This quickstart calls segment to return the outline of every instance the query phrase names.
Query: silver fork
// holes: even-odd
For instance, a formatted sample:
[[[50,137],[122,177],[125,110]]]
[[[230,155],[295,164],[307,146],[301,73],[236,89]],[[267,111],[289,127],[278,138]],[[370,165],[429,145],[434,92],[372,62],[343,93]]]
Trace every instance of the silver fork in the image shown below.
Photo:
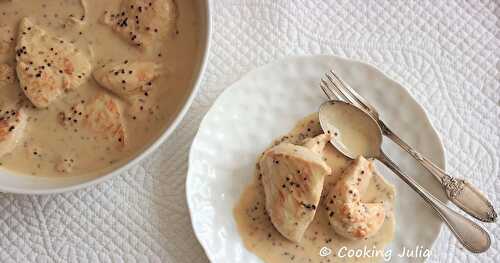
[[[406,151],[431,173],[441,184],[446,194],[451,201],[465,212],[479,220],[486,222],[495,222],[497,218],[497,214],[494,209],[491,203],[479,189],[462,179],[458,179],[451,176],[446,173],[440,168],[406,143],[389,128],[380,118],[378,111],[353,89],[346,83],[332,70],[325,74],[326,78],[321,80],[321,88],[328,98],[332,100],[336,98],[350,103],[364,110],[372,116],[378,123],[382,130],[383,134],[397,144]]]

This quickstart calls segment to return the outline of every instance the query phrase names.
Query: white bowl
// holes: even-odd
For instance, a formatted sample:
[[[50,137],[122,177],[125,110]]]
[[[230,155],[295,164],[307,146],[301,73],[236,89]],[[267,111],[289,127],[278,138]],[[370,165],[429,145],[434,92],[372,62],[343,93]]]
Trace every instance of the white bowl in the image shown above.
[[[129,161],[111,169],[111,171],[78,176],[60,177],[47,177],[24,175],[18,175],[6,170],[0,170],[0,192],[16,193],[21,194],[51,194],[71,191],[83,188],[97,184],[109,179],[113,176],[120,174],[136,164],[145,157],[152,152],[168,138],[179,124],[193,101],[199,87],[202,75],[206,67],[209,49],[210,47],[211,23],[210,0],[197,0],[201,26],[200,37],[200,53],[197,57],[198,61],[193,77],[192,86],[187,90],[183,101],[179,101],[179,106],[177,112],[173,113],[170,122],[159,136],[141,151],[131,157]]]

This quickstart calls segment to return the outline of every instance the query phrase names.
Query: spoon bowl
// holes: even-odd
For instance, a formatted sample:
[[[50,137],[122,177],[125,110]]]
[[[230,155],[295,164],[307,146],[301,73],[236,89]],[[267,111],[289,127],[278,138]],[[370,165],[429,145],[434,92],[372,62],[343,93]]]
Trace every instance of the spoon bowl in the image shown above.
[[[330,142],[343,154],[351,159],[361,156],[368,158],[377,158],[380,154],[383,135],[378,123],[368,114],[359,108],[343,101],[333,100],[324,103],[320,106],[319,115],[320,124],[325,133],[331,134],[331,138]]]
[[[478,224],[451,209],[430,193],[400,169],[398,165],[391,160],[381,149],[383,135],[380,127],[376,120],[372,118],[369,114],[357,107],[349,103],[337,100],[333,100],[324,103],[320,106],[319,113],[320,124],[324,132],[331,135],[331,143],[334,147],[348,158],[352,159],[362,156],[377,159],[389,168],[422,197],[438,214],[464,247],[474,253],[482,253],[489,249],[491,243],[491,239],[488,233]]]

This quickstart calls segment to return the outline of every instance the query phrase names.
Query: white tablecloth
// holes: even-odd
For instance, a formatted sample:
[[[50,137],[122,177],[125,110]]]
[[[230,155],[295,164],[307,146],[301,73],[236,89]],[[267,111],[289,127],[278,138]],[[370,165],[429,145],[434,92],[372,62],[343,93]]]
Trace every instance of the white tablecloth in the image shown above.
[[[207,262],[206,258],[192,231],[185,199],[185,179],[187,168],[188,149],[202,117],[218,95],[229,85],[251,69],[286,56],[308,54],[333,54],[369,62],[377,66],[406,87],[427,110],[445,145],[448,171],[466,178],[482,188],[499,208],[500,202],[500,29],[500,5],[498,1],[405,1],[261,0],[214,0],[213,5],[213,45],[207,71],[199,94],[188,114],[178,129],[163,146],[138,166],[106,183],[77,192],[50,196],[25,196],[5,194],[0,195],[0,262]],[[500,262],[500,227],[496,224],[485,225],[494,238],[492,248],[485,254],[473,255],[465,251],[445,228],[435,245],[430,262]]]

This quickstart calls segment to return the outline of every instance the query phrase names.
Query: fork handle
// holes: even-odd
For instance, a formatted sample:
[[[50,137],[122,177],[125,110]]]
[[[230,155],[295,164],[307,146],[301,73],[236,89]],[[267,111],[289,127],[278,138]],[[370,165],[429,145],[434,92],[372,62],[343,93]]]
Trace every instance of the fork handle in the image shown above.
[[[378,120],[384,135],[388,137],[406,151],[431,173],[441,184],[448,197],[448,199],[464,211],[475,218],[484,222],[495,222],[497,218],[497,214],[494,209],[491,203],[479,189],[463,179],[457,179],[447,174],[440,168],[406,143],[387,127],[382,120]]]
[[[491,239],[488,233],[480,226],[476,223],[451,209],[430,193],[411,178],[412,177],[407,176],[381,149],[378,159],[389,168],[414,190],[433,208],[465,248],[474,253],[482,253],[489,249],[491,243]]]

